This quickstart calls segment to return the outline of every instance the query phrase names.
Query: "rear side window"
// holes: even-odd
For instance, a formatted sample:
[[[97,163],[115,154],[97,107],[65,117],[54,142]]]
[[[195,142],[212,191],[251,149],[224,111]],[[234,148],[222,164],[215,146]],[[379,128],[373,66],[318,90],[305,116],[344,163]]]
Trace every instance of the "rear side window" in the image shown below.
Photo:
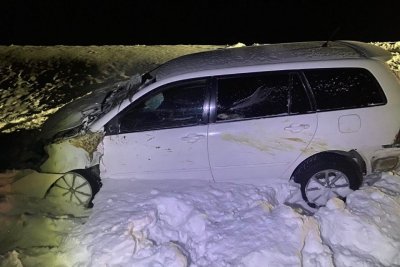
[[[385,97],[382,89],[374,76],[370,72],[365,69],[357,68],[336,68],[334,69],[324,69],[304,70],[305,75],[309,83],[315,98],[317,110],[321,111],[328,110],[366,107],[371,106],[386,104],[386,97]]]
[[[234,120],[274,116],[282,116],[292,114],[300,114],[310,112],[312,108],[302,82],[296,73],[286,72],[270,72],[248,75],[238,75],[218,78],[217,103],[217,121]]]

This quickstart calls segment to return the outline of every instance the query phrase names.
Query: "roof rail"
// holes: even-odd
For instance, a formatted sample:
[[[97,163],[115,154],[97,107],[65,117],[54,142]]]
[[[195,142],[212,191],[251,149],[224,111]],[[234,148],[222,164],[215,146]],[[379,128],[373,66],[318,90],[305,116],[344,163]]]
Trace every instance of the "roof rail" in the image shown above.
[[[355,50],[359,55],[363,57],[370,58],[386,62],[392,58],[392,54],[388,51],[382,48],[372,44],[356,41],[352,41],[343,40],[339,41],[334,41],[341,44],[342,44]]]

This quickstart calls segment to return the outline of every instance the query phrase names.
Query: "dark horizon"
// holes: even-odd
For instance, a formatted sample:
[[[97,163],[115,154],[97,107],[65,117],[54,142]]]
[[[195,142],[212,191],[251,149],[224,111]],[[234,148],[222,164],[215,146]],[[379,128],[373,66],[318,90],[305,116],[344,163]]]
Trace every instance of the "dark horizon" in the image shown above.
[[[140,2],[125,0],[74,3],[67,0],[56,0],[52,2],[33,0],[5,0],[0,17],[0,45],[129,45],[186,44],[230,44],[242,42],[248,45],[255,43],[271,43],[318,40],[326,40],[336,32],[331,40],[346,39],[365,41],[400,41],[400,26],[398,25],[399,1],[393,0],[375,1],[371,3],[360,1],[295,0],[235,1],[202,0],[198,1],[175,1],[157,0]]]

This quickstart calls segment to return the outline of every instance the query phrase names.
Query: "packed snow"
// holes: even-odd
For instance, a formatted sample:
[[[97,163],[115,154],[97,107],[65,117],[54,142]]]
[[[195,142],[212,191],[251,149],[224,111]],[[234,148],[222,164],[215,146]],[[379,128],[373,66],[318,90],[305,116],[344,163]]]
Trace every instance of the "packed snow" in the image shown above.
[[[307,208],[302,200],[297,186],[286,181],[260,186],[187,180],[151,181],[103,179],[103,186],[95,198],[93,209],[84,209],[50,198],[42,199],[13,192],[11,183],[25,174],[28,170],[8,170],[0,174],[0,267],[27,266],[189,266],[390,266],[400,266],[400,176],[396,173],[386,173],[374,183],[365,184],[347,197],[346,202],[336,198],[331,199],[326,206],[318,210]],[[11,106],[28,100],[34,87],[21,85],[20,89],[13,92],[1,88],[0,108],[3,112],[0,125],[3,131],[40,127],[41,121],[64,103],[85,92],[68,93],[63,91],[72,88],[60,86],[48,93],[60,96],[64,101],[46,104],[45,90],[32,96],[31,102],[39,105],[22,105],[17,115]],[[164,51],[148,46],[149,52],[141,45],[140,53],[136,50],[140,68],[174,55],[187,53],[190,49],[186,47],[179,53],[180,47],[163,47]],[[389,63],[394,71],[400,71],[400,43],[376,43],[392,52],[395,58]],[[57,47],[65,57],[71,52],[75,58],[78,50]],[[85,50],[90,55],[96,55],[97,47],[90,47],[91,54]],[[57,48],[51,48],[53,57],[57,58]],[[106,48],[97,48],[104,57]],[[125,72],[119,68],[114,78]],[[13,84],[7,80],[0,80],[0,84]],[[105,62],[110,64],[111,53]],[[44,47],[42,52],[38,57],[46,54]],[[34,117],[35,123],[29,123]],[[17,71],[13,77],[18,77]]]
[[[69,214],[61,215],[62,211],[51,200],[31,199],[28,207],[21,205],[7,211],[2,210],[3,226],[10,216],[16,216],[10,221],[17,222],[21,234],[14,233],[19,240],[14,240],[16,247],[3,255],[1,266],[289,266],[395,266],[400,264],[400,176],[386,172],[381,179],[371,186],[366,185],[348,196],[346,203],[336,198],[330,200],[326,206],[316,210],[306,210],[302,207],[297,187],[284,183],[260,187],[230,183],[214,183],[202,181],[144,181],[104,179],[102,191],[95,197],[93,210],[72,211],[73,215]],[[41,219],[43,230],[38,227]],[[3,206],[8,202],[3,200]]]

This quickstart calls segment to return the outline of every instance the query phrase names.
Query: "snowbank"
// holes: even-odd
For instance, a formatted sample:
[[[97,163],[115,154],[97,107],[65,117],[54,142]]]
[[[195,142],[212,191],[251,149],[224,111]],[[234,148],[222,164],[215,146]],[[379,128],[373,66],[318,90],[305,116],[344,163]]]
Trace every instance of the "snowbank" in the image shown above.
[[[381,181],[370,187],[364,187],[348,196],[347,204],[338,199],[332,199],[326,207],[320,209],[313,215],[307,216],[298,209],[285,205],[284,201],[291,197],[291,187],[282,184],[259,188],[249,185],[238,185],[227,183],[210,184],[203,182],[162,181],[142,182],[130,180],[105,180],[103,190],[97,195],[92,215],[86,224],[74,230],[68,237],[62,248],[63,252],[70,256],[68,266],[391,266],[400,264],[400,224],[400,176],[386,174]]]

